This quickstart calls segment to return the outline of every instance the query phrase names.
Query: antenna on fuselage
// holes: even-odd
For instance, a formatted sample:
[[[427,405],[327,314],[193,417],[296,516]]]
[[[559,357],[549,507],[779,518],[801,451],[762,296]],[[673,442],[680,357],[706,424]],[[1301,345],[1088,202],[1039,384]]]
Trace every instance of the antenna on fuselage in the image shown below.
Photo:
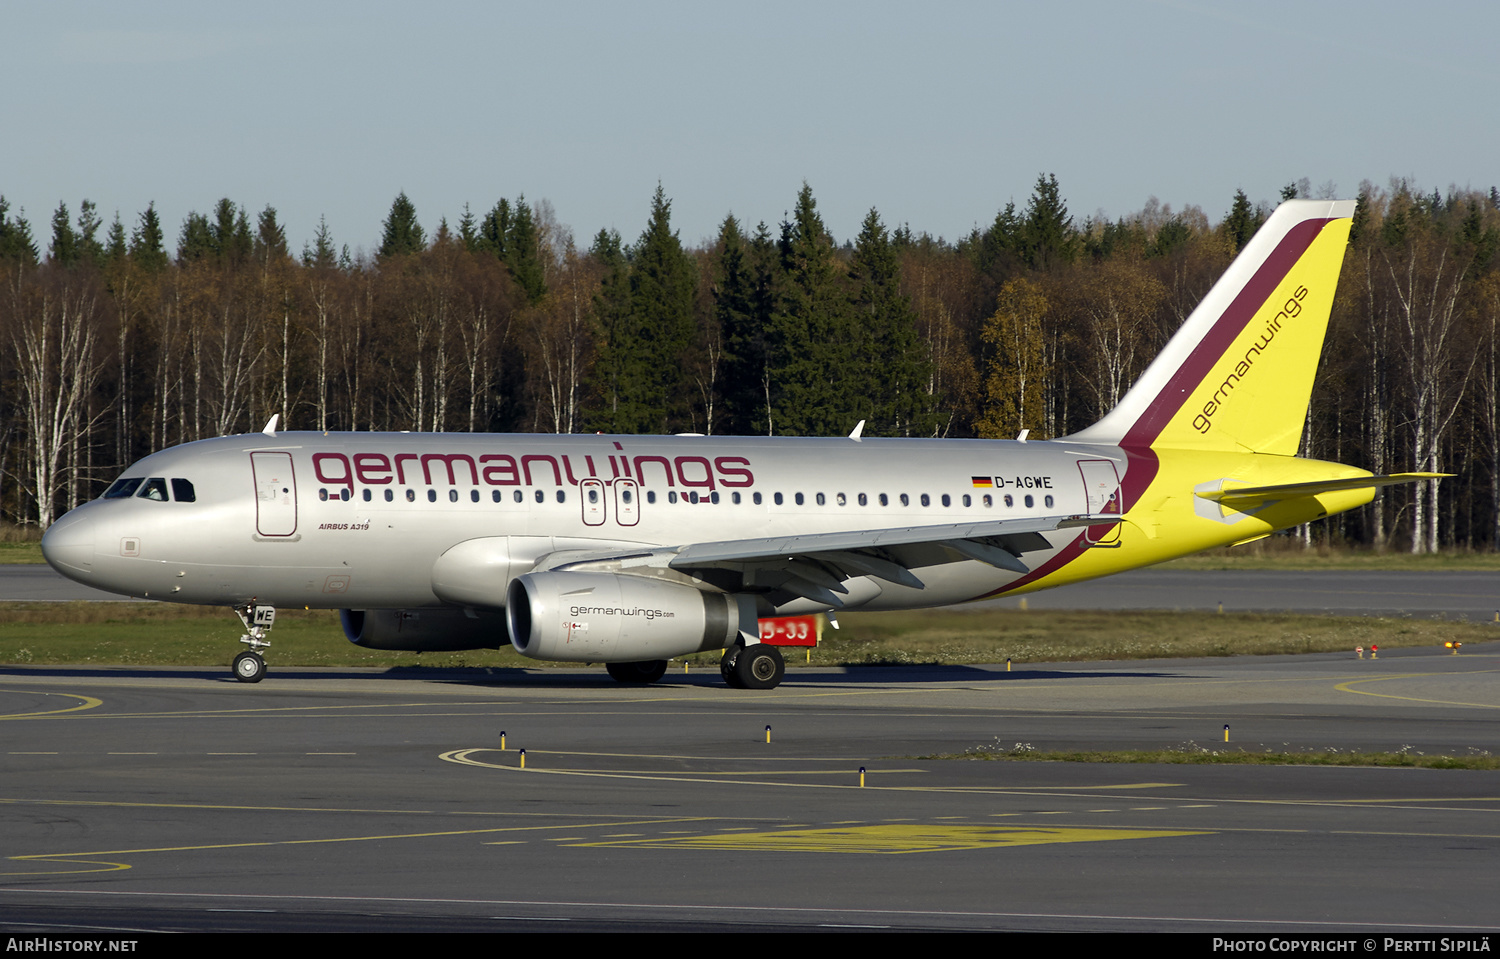
[[[276,430],[279,418],[279,413],[272,415],[262,431],[266,435],[272,437],[276,437]]]
[[[856,425],[849,435],[849,438],[859,442],[861,439],[863,429],[866,421],[862,418]]]

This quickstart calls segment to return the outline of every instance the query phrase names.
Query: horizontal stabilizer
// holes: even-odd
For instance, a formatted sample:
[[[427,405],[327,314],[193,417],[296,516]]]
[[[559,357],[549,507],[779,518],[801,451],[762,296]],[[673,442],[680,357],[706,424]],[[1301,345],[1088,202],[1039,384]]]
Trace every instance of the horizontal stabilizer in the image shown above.
[[[1337,491],[1375,488],[1417,482],[1422,480],[1448,477],[1454,474],[1414,472],[1359,477],[1267,486],[1223,489],[1197,492],[1198,497],[1232,507],[1260,505],[1268,501],[1279,501]]]

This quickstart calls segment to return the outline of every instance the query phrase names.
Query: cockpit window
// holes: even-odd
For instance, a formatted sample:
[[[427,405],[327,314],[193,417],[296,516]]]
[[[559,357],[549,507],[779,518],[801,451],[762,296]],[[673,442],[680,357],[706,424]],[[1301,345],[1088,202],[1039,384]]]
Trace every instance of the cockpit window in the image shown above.
[[[159,477],[151,477],[144,482],[136,495],[141,498],[164,502],[168,500],[166,479]]]
[[[127,498],[133,495],[144,479],[140,477],[123,477],[118,479],[107,489],[102,498],[110,499]]]
[[[171,478],[171,484],[173,499],[177,502],[195,502],[195,491],[192,482],[184,478]]]

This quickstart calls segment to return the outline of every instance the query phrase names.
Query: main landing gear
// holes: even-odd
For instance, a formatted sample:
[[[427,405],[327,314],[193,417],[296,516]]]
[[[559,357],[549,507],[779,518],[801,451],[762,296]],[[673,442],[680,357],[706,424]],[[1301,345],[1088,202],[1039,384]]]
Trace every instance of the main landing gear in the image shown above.
[[[729,687],[742,689],[769,690],[779,685],[784,675],[785,667],[784,660],[778,647],[759,642],[748,647],[737,641],[726,649],[720,663],[721,675]]]
[[[271,606],[257,606],[253,601],[233,608],[246,628],[246,634],[239,640],[251,648],[233,657],[232,670],[236,679],[245,683],[256,683],[265,677],[266,665],[260,651],[269,648],[270,643],[267,637],[274,623],[276,609]]]

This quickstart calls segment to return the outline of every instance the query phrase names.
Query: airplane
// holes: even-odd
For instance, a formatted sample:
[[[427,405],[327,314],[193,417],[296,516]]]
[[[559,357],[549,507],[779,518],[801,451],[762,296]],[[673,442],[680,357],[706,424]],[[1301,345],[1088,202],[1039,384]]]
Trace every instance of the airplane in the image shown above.
[[[44,533],[43,556],[61,574],[97,588],[155,600],[231,606],[246,628],[232,671],[241,682],[261,681],[277,607],[338,608],[348,640],[372,649],[430,651],[504,647],[539,660],[603,664],[620,683],[654,683],[673,657],[721,649],[720,674],[731,688],[770,689],[782,682],[785,666],[777,647],[759,641],[758,619],[820,611],[913,609],[1019,594],[1153,564],[1213,547],[1247,542],[1371,502],[1376,488],[1440,474],[1373,475],[1365,469],[1296,457],[1354,210],[1353,201],[1293,200],[1279,206],[1115,408],[1090,428],[1051,441],[862,438],[862,424],[839,438],[278,432],[276,416],[262,432],[189,443],[147,456],[127,469],[100,497],[67,513]]]

